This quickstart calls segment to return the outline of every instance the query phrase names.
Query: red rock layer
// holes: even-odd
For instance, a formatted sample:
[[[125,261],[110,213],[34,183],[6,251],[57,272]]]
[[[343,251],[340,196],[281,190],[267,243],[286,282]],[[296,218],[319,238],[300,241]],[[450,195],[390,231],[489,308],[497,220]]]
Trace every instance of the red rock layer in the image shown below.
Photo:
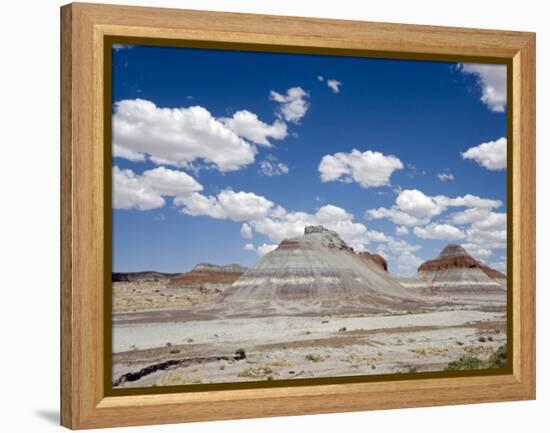
[[[436,271],[448,269],[465,268],[477,268],[482,270],[489,278],[500,279],[507,278],[504,274],[490,267],[479,262],[469,255],[463,247],[453,244],[449,244],[443,249],[438,258],[422,263],[418,269],[418,271]]]
[[[232,285],[242,274],[242,272],[212,271],[195,271],[180,274],[170,279],[168,283],[168,287],[181,286],[199,286],[206,283],[215,284],[223,284]]]
[[[285,239],[279,244],[278,249],[288,250],[311,249],[311,244],[308,243],[290,239]]]
[[[506,278],[506,275],[501,272],[490,267],[482,264],[481,268],[489,277],[497,279],[502,279]]]
[[[446,269],[467,268],[481,268],[481,265],[474,259],[470,256],[458,256],[454,257],[446,257],[429,260],[421,264],[417,271],[437,271]]]
[[[366,251],[359,253],[360,256],[369,259],[386,271],[388,270],[388,265],[386,259],[380,255],[376,254],[372,254],[367,251]]]

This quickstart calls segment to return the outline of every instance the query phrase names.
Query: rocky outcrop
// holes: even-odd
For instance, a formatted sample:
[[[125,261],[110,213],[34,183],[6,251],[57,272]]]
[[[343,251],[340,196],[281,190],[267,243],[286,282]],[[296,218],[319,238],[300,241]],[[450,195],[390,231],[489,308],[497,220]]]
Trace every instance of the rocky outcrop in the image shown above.
[[[112,272],[112,282],[156,282],[165,280],[171,278],[178,274],[174,273],[164,273],[152,271],[145,271],[141,272]]]
[[[436,259],[426,261],[420,265],[417,272],[431,272],[440,271],[448,269],[469,268],[476,268],[481,269],[481,265],[474,258],[469,255],[463,247],[455,244],[448,244],[442,251]]]
[[[296,238],[283,240],[276,249],[259,259],[255,266],[246,271],[226,292],[226,302],[243,302],[262,301],[280,305],[312,304],[337,308],[352,301],[365,307],[387,308],[391,304],[394,309],[406,309],[408,301],[414,301],[418,298],[406,290],[385,270],[371,259],[358,254],[342,240],[338,234],[321,226],[307,226],[304,231],[304,235]]]
[[[185,289],[198,290],[205,293],[217,292],[222,293],[242,275],[246,268],[237,264],[223,265],[222,266],[206,263],[200,263],[193,268],[190,272],[179,274],[172,277],[168,282],[167,286],[170,288],[181,288]]]
[[[388,272],[388,265],[386,259],[380,255],[376,254],[372,254],[367,251],[365,251],[358,254],[362,257],[373,262],[384,270]]]

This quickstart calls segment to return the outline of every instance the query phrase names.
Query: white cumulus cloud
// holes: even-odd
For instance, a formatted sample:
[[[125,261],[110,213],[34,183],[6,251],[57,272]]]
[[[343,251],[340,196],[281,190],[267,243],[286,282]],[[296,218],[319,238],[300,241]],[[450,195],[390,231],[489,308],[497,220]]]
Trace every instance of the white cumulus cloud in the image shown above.
[[[392,155],[387,156],[379,152],[368,150],[364,152],[354,149],[349,153],[340,152],[333,155],[325,155],[322,159],[318,168],[322,182],[338,181],[349,182],[354,181],[360,184],[364,188],[385,186],[390,184],[390,178],[394,171],[404,168],[402,162],[396,157]]]
[[[219,219],[229,219],[239,222],[248,221],[248,222],[263,218],[270,214],[274,209],[274,203],[263,197],[250,192],[237,192],[227,189],[222,191],[216,196],[208,196],[198,193],[194,193],[190,195],[176,198],[173,202],[178,206],[182,206],[182,212],[189,215],[196,216],[208,216]]]
[[[395,230],[396,235],[401,236],[408,235],[409,233],[409,229],[405,226],[397,226]]]
[[[483,248],[482,246],[471,243],[463,243],[461,246],[471,255],[478,261],[482,261],[493,254],[492,250],[487,248]]]
[[[343,83],[335,79],[325,79],[323,76],[319,75],[317,77],[318,81],[322,82],[326,82],[326,84],[334,94],[335,94],[339,93],[340,89],[340,85],[341,87]]]
[[[502,261],[498,261],[490,263],[489,266],[505,274],[507,274],[507,264],[506,260],[500,260]]]
[[[467,242],[478,246],[482,248],[491,249],[506,248],[507,233],[506,230],[489,230],[476,228],[472,228],[467,230]]]
[[[278,243],[285,239],[302,236],[306,225],[322,225],[329,229],[336,231],[349,245],[358,250],[362,250],[371,242],[392,242],[393,238],[385,236],[382,232],[370,230],[362,223],[354,222],[354,216],[342,208],[329,204],[322,206],[314,213],[295,211],[288,211],[262,196],[249,192],[224,190],[215,196],[207,196],[197,192],[175,198],[174,204],[179,207],[182,213],[193,216],[207,216],[218,219],[228,219],[242,223],[240,231],[243,238],[248,239],[252,236],[253,231],[268,238],[273,243]]]
[[[478,84],[481,89],[481,101],[488,106],[491,111],[498,112],[504,112],[506,107],[507,99],[507,80],[506,65],[478,64],[463,63],[458,65],[458,69],[465,74],[471,74],[475,76]]]
[[[396,263],[397,261],[397,273],[400,275],[411,275],[415,274],[418,268],[423,261],[421,258],[408,251],[405,251],[397,256]]]
[[[437,177],[440,181],[445,182],[449,181],[454,180],[454,176],[452,173],[446,172],[441,172],[436,174]]]
[[[164,206],[165,202],[162,196],[185,196],[201,190],[203,187],[197,181],[187,174],[181,171],[173,170],[162,167],[158,167],[154,169],[145,171],[140,175],[136,174],[130,169],[121,170],[118,166],[114,166],[112,170],[113,198],[113,208],[118,209],[129,209],[148,210]]]
[[[415,227],[413,231],[416,236],[423,239],[446,240],[455,240],[462,239],[466,236],[464,232],[460,229],[454,226],[447,224],[440,224],[432,223],[424,227]]]
[[[369,219],[390,219],[393,223],[398,225],[411,227],[419,225],[427,224],[430,220],[427,218],[421,219],[400,210],[395,207],[389,208],[380,207],[376,209],[371,209],[366,212],[366,217]]]
[[[252,243],[248,243],[244,245],[243,249],[246,251],[255,251],[255,248],[253,244]]]
[[[470,148],[466,151],[461,153],[461,157],[464,159],[471,159],[475,161],[480,165],[490,170],[501,170],[506,169],[507,161],[507,140],[504,136],[494,141],[485,142]]]
[[[487,209],[481,208],[471,208],[451,215],[451,219],[454,224],[465,225],[470,224],[471,228],[489,230],[505,230],[506,228],[507,217],[506,213],[501,213],[493,212]]]
[[[113,144],[112,152],[112,156],[129,160],[133,162],[142,162],[146,161],[146,156],[142,153],[136,152],[130,149],[120,146],[116,144]]]
[[[505,230],[507,222],[507,217],[506,213],[499,213],[491,212],[484,218],[478,220],[472,223],[472,228],[492,231],[497,230]]]
[[[281,94],[272,90],[270,93],[270,98],[280,104],[278,114],[288,122],[297,123],[303,118],[308,110],[310,105],[308,100],[309,94],[300,87],[292,87],[287,90],[286,94]]]
[[[253,235],[253,231],[252,227],[248,224],[247,223],[243,223],[241,227],[240,233],[241,235],[244,239],[251,239]]]
[[[193,192],[201,191],[203,188],[196,180],[185,172],[168,169],[164,167],[157,167],[155,169],[144,171],[142,175],[143,181],[147,183],[159,194],[165,196],[173,196],[186,195]]]
[[[462,211],[454,213],[449,217],[454,224],[463,225],[471,224],[477,221],[487,218],[490,212],[487,208],[469,208]]]
[[[440,205],[446,207],[466,207],[489,208],[496,208],[502,206],[502,202],[499,200],[481,198],[481,197],[470,194],[466,194],[466,195],[453,198],[448,197],[443,195],[437,195],[432,198]]]
[[[469,194],[453,198],[442,195],[433,196],[429,196],[418,190],[400,190],[396,199],[395,205],[390,208],[386,208],[382,207],[368,210],[365,215],[368,219],[389,219],[395,224],[410,227],[428,224],[434,216],[440,215],[450,207],[484,208],[489,209],[501,206],[502,202],[498,200],[487,199]],[[473,214],[468,213],[452,215],[452,218],[457,218],[456,224],[467,224],[458,221],[467,220],[473,218]],[[488,214],[488,211],[483,214]]]
[[[242,138],[224,123],[212,116],[208,110],[199,106],[184,108],[158,108],[153,102],[141,99],[123,100],[115,103],[112,121],[113,127],[113,145],[117,156],[124,157],[130,155],[130,159],[135,161],[146,156],[158,164],[167,164],[186,167],[195,160],[202,160],[223,172],[237,170],[253,162],[257,151],[254,146]]]
[[[328,79],[326,82],[327,86],[331,89],[334,94],[339,93],[340,89],[340,87],[342,84],[341,82],[335,79]]]
[[[438,204],[434,199],[426,195],[420,191],[415,189],[413,190],[404,190],[399,193],[396,199],[396,205],[398,209],[416,218],[421,219],[430,218],[441,213],[444,209],[443,205]]]
[[[266,255],[277,248],[278,244],[267,244],[265,243],[258,247],[257,247],[256,251],[259,257]]]
[[[256,144],[268,147],[272,146],[268,139],[283,140],[287,135],[287,126],[284,122],[277,120],[271,125],[261,121],[256,114],[246,110],[243,110],[235,112],[231,118],[221,118],[220,121],[230,128],[234,132],[238,135]]]
[[[274,157],[268,157],[268,158],[260,162],[260,167],[258,172],[262,175],[270,177],[273,176],[277,176],[289,173],[289,168],[287,164],[280,162]]]
[[[148,210],[164,206],[165,200],[138,176],[130,170],[122,170],[115,166],[112,173],[113,197],[113,208],[118,209],[129,209]]]

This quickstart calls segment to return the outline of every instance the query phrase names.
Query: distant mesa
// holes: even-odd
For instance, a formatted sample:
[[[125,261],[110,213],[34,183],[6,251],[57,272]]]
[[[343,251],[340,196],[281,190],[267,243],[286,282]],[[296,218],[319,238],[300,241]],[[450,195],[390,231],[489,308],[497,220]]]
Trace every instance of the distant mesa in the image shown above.
[[[444,248],[436,259],[426,261],[420,265],[417,272],[431,272],[440,271],[448,269],[471,268],[481,268],[481,266],[474,258],[470,256],[464,248],[455,244],[449,244]]]
[[[506,279],[506,275],[501,272],[486,265],[474,259],[462,246],[454,244],[448,244],[441,252],[437,258],[433,260],[429,260],[421,264],[417,271],[430,271],[446,269],[463,268],[479,268],[489,277],[497,280]]]
[[[303,236],[283,240],[276,249],[260,258],[254,267],[247,270],[226,292],[226,302],[239,302],[263,301],[281,305],[316,305],[320,308],[331,308],[358,303],[365,307],[375,310],[402,309],[410,308],[410,303],[418,300],[417,296],[412,294],[384,269],[387,265],[382,257],[376,258],[369,254],[358,254],[342,240],[338,234],[321,226],[306,226]]]
[[[207,293],[216,292],[222,293],[230,286],[241,277],[247,268],[238,264],[218,265],[207,263],[200,263],[189,272],[178,274],[169,279],[167,286],[169,288],[179,288],[197,290]]]
[[[441,252],[436,259],[426,261],[419,266],[416,278],[408,279],[401,279],[402,285],[411,289],[419,290],[425,294],[456,296],[476,295],[502,296],[506,287],[506,276],[474,259],[462,246],[454,244],[448,244]]]
[[[156,282],[165,280],[174,277],[177,273],[164,273],[153,271],[143,271],[139,272],[112,272],[112,282]]]
[[[217,265],[209,263],[199,263],[193,268],[191,272],[212,272],[223,273],[227,272],[242,273],[246,271],[248,268],[239,264]]]

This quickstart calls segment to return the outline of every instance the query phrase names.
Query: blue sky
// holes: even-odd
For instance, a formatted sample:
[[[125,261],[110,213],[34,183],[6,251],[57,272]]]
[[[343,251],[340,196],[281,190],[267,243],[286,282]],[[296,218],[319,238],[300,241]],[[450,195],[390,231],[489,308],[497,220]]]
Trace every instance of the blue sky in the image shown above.
[[[299,55],[137,46],[114,46],[113,54],[113,271],[187,271],[199,262],[252,264],[285,237],[298,235],[306,224],[323,224],[337,231],[354,249],[378,252],[388,259],[392,273],[411,276],[422,261],[435,257],[448,242],[462,243],[472,255],[505,271],[506,213],[506,74],[505,66],[304,55]]]

